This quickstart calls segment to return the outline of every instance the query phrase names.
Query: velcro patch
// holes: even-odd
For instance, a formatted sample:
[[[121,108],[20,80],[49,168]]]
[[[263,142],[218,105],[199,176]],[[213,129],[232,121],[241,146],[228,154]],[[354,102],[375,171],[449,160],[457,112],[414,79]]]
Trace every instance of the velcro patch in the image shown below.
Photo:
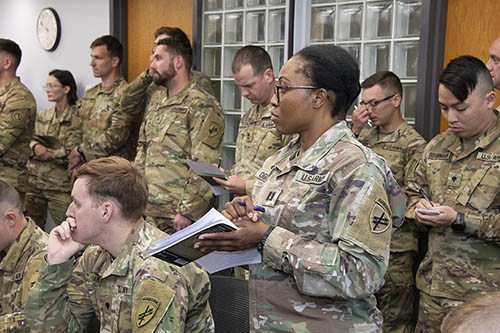
[[[198,135],[198,139],[213,148],[216,148],[220,142],[223,134],[223,121],[218,115],[213,112],[209,112],[202,126]]]
[[[429,152],[429,159],[434,160],[446,160],[450,159],[451,155],[451,153],[450,152],[446,153],[439,153]]]
[[[302,170],[298,170],[295,176],[294,180],[295,180],[302,183],[319,185],[325,182],[329,175],[329,171],[325,174],[311,174],[306,172]]]
[[[496,162],[500,161],[500,154],[493,154],[482,152],[478,152],[477,157],[475,157],[479,160],[486,161]]]
[[[370,225],[370,229],[372,233],[382,233],[386,231],[391,225],[391,221],[392,221],[391,217],[388,212],[390,211],[383,200],[378,197],[370,213],[370,217],[369,221]]]
[[[164,284],[154,281],[146,280],[141,282],[138,292],[134,296],[132,316],[133,324],[133,332],[153,332],[161,321],[174,298],[174,291]]]

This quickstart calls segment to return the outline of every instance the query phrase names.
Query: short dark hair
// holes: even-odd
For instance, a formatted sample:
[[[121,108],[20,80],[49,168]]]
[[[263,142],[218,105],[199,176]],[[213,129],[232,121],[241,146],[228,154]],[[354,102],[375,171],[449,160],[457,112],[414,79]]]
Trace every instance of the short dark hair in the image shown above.
[[[359,67],[354,58],[343,48],[329,44],[313,45],[304,48],[294,55],[299,57],[304,61],[303,74],[310,80],[312,85],[322,88],[335,94],[335,100],[332,107],[331,113],[333,117],[339,115],[344,117],[351,105],[359,94],[360,90],[359,78],[360,72]]]
[[[68,98],[68,103],[71,105],[75,105],[78,99],[77,94],[77,88],[75,80],[71,72],[67,70],[63,70],[55,69],[49,72],[49,76],[53,76],[58,80],[61,85],[70,87],[70,90],[67,96]]]
[[[184,60],[188,72],[190,71],[192,64],[193,54],[191,44],[187,36],[182,30],[178,29],[183,34],[178,34],[175,36],[169,36],[168,38],[162,39],[158,42],[158,46],[161,45],[165,45],[170,53],[181,56]]]
[[[394,73],[390,71],[379,71],[372,75],[366,79],[361,83],[361,88],[364,89],[370,88],[378,85],[384,89],[390,88],[394,93],[398,93],[402,98],[403,94],[402,85],[400,80],[398,76]]]
[[[14,67],[16,70],[21,61],[22,53],[22,52],[18,44],[13,41],[9,39],[0,38],[0,52],[5,52],[7,53],[14,58]]]
[[[475,57],[466,55],[458,57],[450,61],[440,76],[439,83],[443,85],[462,103],[476,88],[479,83],[484,83],[486,88],[491,91],[493,90],[493,82],[490,73],[482,61]]]
[[[155,38],[159,38],[157,37],[161,35],[166,35],[171,38],[185,38],[189,40],[187,36],[184,32],[184,31],[179,28],[175,27],[162,26],[156,30],[154,34]]]
[[[114,199],[120,204],[122,216],[127,219],[137,219],[141,217],[146,207],[148,199],[148,188],[146,179],[134,165],[129,161],[123,158],[115,156],[111,156],[90,161],[82,165],[77,172],[75,179],[83,177],[88,177],[89,181],[87,185],[88,192],[97,202],[101,202],[108,198]]]
[[[254,75],[261,75],[268,69],[273,69],[271,59],[269,55],[266,50],[261,47],[252,45],[248,45],[239,49],[233,59],[232,64],[232,70],[233,74],[238,73],[243,65],[249,65],[252,67]]]
[[[90,48],[94,48],[100,46],[106,46],[107,50],[111,57],[117,57],[119,58],[119,62],[121,63],[123,56],[123,47],[119,40],[115,37],[110,35],[105,35],[96,39],[91,43]]]
[[[0,210],[14,209],[17,211],[22,213],[23,209],[22,208],[22,203],[19,195],[17,191],[13,186],[2,180],[0,180]]]

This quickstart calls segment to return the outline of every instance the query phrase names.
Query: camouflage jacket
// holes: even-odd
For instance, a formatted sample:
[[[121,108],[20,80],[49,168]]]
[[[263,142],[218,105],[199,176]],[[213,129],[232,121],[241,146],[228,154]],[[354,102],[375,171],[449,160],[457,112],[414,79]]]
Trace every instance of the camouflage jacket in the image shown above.
[[[152,82],[152,78],[148,75],[148,70],[146,70],[133,81],[124,91],[121,101],[122,111],[132,116],[133,122],[131,133],[131,141],[134,142],[134,158],[137,147],[137,143],[140,127],[142,123],[147,106],[151,100],[162,99],[167,93],[167,89],[163,86],[158,85]],[[203,90],[211,95],[215,96],[210,79],[201,72],[192,70],[191,75],[192,80],[196,82],[196,87]]]
[[[383,284],[389,258],[389,246],[393,226],[400,226],[403,220],[405,208],[405,197],[384,160],[360,144],[343,121],[329,128],[306,152],[300,155],[300,138],[293,141],[267,160],[257,176],[253,194],[254,202],[265,208],[264,221],[275,228],[268,237],[263,250],[263,263],[250,266],[250,323],[252,331],[256,331],[347,332],[379,332],[382,324],[382,316],[376,307],[375,293]]]
[[[5,255],[0,253],[1,260],[0,265],[0,332],[30,332],[26,325],[24,313],[24,306],[27,300],[31,288],[38,278],[38,272],[44,256],[48,235],[35,224],[36,223],[27,217],[27,226],[21,233],[16,240],[10,247]]]
[[[157,93],[148,101],[147,110],[141,127],[135,163],[138,168],[144,172],[149,186],[149,203],[145,215],[154,217],[173,218],[179,213],[193,220],[197,220],[210,208],[212,195],[207,183],[190,171],[186,163],[187,159],[195,160],[212,164],[218,162],[224,128],[224,121],[222,109],[214,97],[196,88],[196,81],[191,81],[181,92],[169,98],[164,94]],[[143,91],[149,86],[148,80],[143,80]]]
[[[414,128],[404,121],[396,130],[388,134],[380,133],[378,126],[370,128],[364,127],[357,138],[360,142],[371,149],[377,154],[385,159],[398,183],[405,191],[410,178],[411,174],[421,156],[426,144],[425,140]],[[410,224],[406,223],[394,233],[391,243],[391,252],[418,251],[418,244],[417,235],[411,230]]]
[[[496,120],[481,137],[474,140],[460,139],[449,130],[435,137],[427,146],[415,170],[415,183],[410,183],[408,187],[409,207],[414,215],[414,206],[422,198],[418,191],[421,187],[434,202],[451,207],[460,213],[464,213],[466,229],[463,233],[454,231],[450,228],[429,228],[428,251],[417,273],[417,287],[426,293],[435,296],[463,300],[479,294],[482,291],[500,290],[500,116],[495,110]]]
[[[153,241],[166,237],[163,232],[141,219],[133,228],[121,253],[114,260],[109,252],[98,246],[91,246],[87,248],[73,270],[73,260],[57,265],[42,264],[39,281],[35,285],[26,306],[27,321],[31,329],[36,332],[83,332],[94,313],[100,323],[100,332],[214,332],[214,326],[208,301],[210,286],[208,275],[202,270],[192,264],[182,267],[171,265],[154,257],[148,257],[146,253]]]
[[[6,86],[0,89],[0,178],[2,174],[1,169],[8,168],[17,170],[8,176],[16,180],[9,179],[9,183],[13,185],[19,191],[24,192],[26,179],[25,168],[30,152],[29,144],[32,134],[35,120],[36,110],[36,103],[34,98],[29,89],[16,78]]]
[[[78,101],[78,120],[70,130],[72,137],[69,141],[79,143],[84,153],[86,160],[90,160],[113,155],[120,156],[130,160],[134,154],[135,144],[131,142],[130,134],[133,123],[133,118],[129,115],[121,110],[120,100],[127,84],[123,78],[119,78],[110,88],[104,89],[101,82],[86,91],[84,96]]]
[[[269,103],[267,106],[253,105],[245,114],[240,121],[236,145],[236,154],[235,163],[231,170],[231,174],[240,176],[246,182],[246,193],[251,195],[255,179],[255,175],[268,157],[272,155],[283,146],[282,135],[278,132],[274,123],[271,119],[271,113],[273,106]]]
[[[28,164],[29,182],[38,189],[43,189],[70,192],[72,187],[71,182],[67,175],[68,157],[73,147],[79,143],[71,142],[69,130],[77,120],[77,111],[76,106],[68,105],[61,115],[58,116],[55,107],[39,112],[36,116],[35,129],[34,134],[37,136],[47,136],[57,139],[60,146],[57,149],[53,148],[54,152],[48,161],[43,161],[39,160],[32,154]],[[37,144],[44,144],[43,138],[33,137],[30,143],[30,147],[32,151]]]

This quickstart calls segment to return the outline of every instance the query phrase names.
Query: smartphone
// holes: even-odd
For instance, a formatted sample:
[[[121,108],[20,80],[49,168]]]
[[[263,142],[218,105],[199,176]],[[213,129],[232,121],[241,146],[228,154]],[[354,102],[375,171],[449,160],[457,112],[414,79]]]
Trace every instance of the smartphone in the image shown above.
[[[440,213],[440,211],[436,210],[428,210],[416,208],[416,211],[420,213],[420,214],[427,215],[439,215]]]

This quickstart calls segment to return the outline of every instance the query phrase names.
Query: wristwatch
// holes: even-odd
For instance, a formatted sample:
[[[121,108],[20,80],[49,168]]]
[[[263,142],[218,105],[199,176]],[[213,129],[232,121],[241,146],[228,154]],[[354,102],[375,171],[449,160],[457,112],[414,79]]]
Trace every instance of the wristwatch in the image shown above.
[[[451,225],[452,230],[457,231],[464,231],[465,229],[464,213],[457,213],[457,215],[456,219]]]
[[[270,226],[265,233],[257,245],[257,250],[262,253],[266,242],[269,235],[274,229],[274,227],[272,226]]]

